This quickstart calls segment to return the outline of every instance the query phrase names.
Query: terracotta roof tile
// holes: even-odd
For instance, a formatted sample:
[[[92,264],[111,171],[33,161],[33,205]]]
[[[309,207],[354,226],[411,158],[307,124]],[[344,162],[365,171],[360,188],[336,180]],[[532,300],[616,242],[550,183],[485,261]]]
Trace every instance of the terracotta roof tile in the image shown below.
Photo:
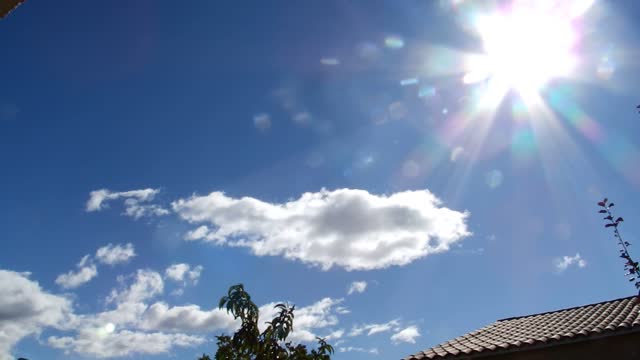
[[[23,2],[25,1],[23,0],[6,0],[0,2],[0,18],[2,18],[9,14],[10,12]]]
[[[623,332],[633,330],[640,330],[640,300],[634,296],[604,302],[539,314],[503,319],[480,329],[407,357],[405,360],[456,358],[471,354],[486,352],[497,352],[507,350],[518,350],[522,348],[555,342],[560,343],[564,341],[592,336],[601,336],[608,333]]]

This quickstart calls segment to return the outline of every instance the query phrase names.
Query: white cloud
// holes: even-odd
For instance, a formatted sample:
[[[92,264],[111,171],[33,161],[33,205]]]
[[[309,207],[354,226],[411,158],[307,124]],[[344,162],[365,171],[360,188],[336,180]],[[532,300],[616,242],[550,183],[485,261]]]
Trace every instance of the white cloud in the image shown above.
[[[146,303],[163,292],[163,281],[159,273],[149,270],[138,270],[134,275],[117,279],[123,283],[131,278],[131,284],[123,289],[113,290],[105,303],[115,305],[114,309],[94,314],[76,315],[70,320],[68,330],[76,331],[73,336],[52,336],[48,338],[48,344],[53,347],[62,349],[67,353],[73,352],[78,354],[101,358],[129,356],[137,354],[155,354],[166,353],[174,347],[187,347],[201,344],[207,341],[203,336],[184,334],[188,331],[215,329],[227,325],[231,320],[217,313],[220,311],[204,312],[194,305],[170,308],[160,301],[150,306]],[[209,318],[220,321],[213,321]]]
[[[68,289],[76,288],[88,282],[98,275],[97,269],[95,265],[91,262],[90,255],[85,255],[77,265],[78,269],[77,271],[70,271],[64,274],[60,274],[56,279],[55,282],[63,288]]]
[[[163,293],[163,282],[159,273],[149,270],[138,270],[134,275],[118,278],[122,288],[113,290],[105,303],[114,305],[112,309],[94,314],[76,315],[69,323],[67,330],[76,332],[70,336],[52,336],[48,338],[48,344],[65,352],[101,358],[164,353],[175,347],[187,347],[205,343],[204,333],[232,333],[240,324],[223,309],[203,310],[197,305],[172,306],[163,301],[149,302],[155,297]],[[289,338],[295,342],[315,341],[318,331],[328,330],[338,323],[337,310],[342,299],[325,298],[315,303],[295,310],[294,331]],[[261,324],[262,330],[266,326],[264,322],[271,320],[277,311],[274,307],[275,302],[260,306]],[[343,335],[344,330],[329,332],[333,339]],[[182,272],[183,279],[188,279],[188,272]],[[129,282],[128,286],[124,286],[124,282]]]
[[[11,296],[0,296],[0,360],[14,359],[9,352],[15,344],[26,336],[40,333],[44,328],[54,328],[63,332],[48,337],[47,344],[68,354],[74,353],[83,356],[102,358],[150,355],[170,352],[177,347],[191,347],[205,343],[207,339],[203,334],[224,332],[230,334],[238,328],[239,323],[224,310],[216,309],[206,310],[192,304],[172,306],[163,301],[153,301],[164,292],[164,284],[160,273],[150,270],[139,270],[130,276],[118,276],[119,287],[111,292],[104,303],[108,308],[101,312],[84,314],[73,314],[71,302],[65,298],[48,294],[42,291],[37,283],[28,279],[28,274],[24,274],[0,270],[0,289],[8,291]],[[344,330],[335,330],[343,299],[325,298],[310,305],[295,309],[295,328],[289,339],[295,342],[314,342],[316,336],[325,336],[331,339],[337,339],[344,335]],[[262,327],[276,314],[275,303],[270,303],[260,307]],[[85,256],[78,266],[86,266],[91,260],[90,256]],[[181,272],[181,279],[188,280],[191,266],[187,272]]]
[[[366,348],[349,346],[347,347],[338,347],[338,352],[356,352],[367,353],[376,355],[380,354],[377,348]]]
[[[71,304],[69,300],[63,297],[50,294],[42,290],[38,283],[29,279],[29,274],[4,270],[0,270],[0,360],[11,360],[15,358],[10,352],[13,346],[26,336],[39,334],[44,327],[61,328],[66,323],[71,311]]]
[[[89,212],[98,211],[103,209],[108,201],[123,198],[134,198],[140,201],[151,201],[160,190],[148,188],[147,189],[127,191],[123,192],[111,192],[110,190],[104,189],[97,190],[90,192],[90,197],[86,205],[86,211]]]
[[[165,303],[161,302],[157,302],[150,306],[144,313],[141,320],[140,327],[144,329],[149,329],[169,331],[190,332],[205,332],[217,330],[224,330],[228,331],[235,330],[239,324],[225,310],[215,309],[208,311],[201,310],[199,306],[195,305],[178,306],[170,307]]]
[[[393,343],[396,344],[403,342],[410,343],[414,344],[416,338],[421,336],[418,327],[414,325],[412,325],[392,335],[390,338]]]
[[[574,265],[580,267],[578,268],[583,268],[587,266],[587,262],[581,257],[579,253],[574,256],[564,256],[561,258],[555,260],[555,266],[558,271],[561,272],[565,271],[568,267]]]
[[[265,131],[269,129],[272,125],[271,117],[268,114],[264,113],[260,113],[262,114],[257,114],[253,117],[254,125],[258,130]]]
[[[137,219],[148,216],[161,216],[168,215],[170,212],[166,209],[158,205],[154,204],[141,204],[140,200],[133,198],[129,198],[124,201],[125,209],[124,215]]]
[[[97,268],[90,255],[85,255],[77,265],[78,270],[65,273],[58,276],[55,281],[57,284],[66,289],[76,288],[90,281],[98,275]],[[96,258],[100,263],[112,265],[125,262],[136,255],[132,244],[129,243],[124,246],[109,244],[98,249],[96,253]]]
[[[186,283],[188,279],[194,284],[196,284],[200,277],[203,267],[199,265],[192,268],[189,264],[183,263],[175,264],[168,267],[165,271],[165,277],[171,280],[178,282],[182,282]]]
[[[365,324],[353,327],[348,336],[358,336],[367,331],[367,336],[369,336],[384,332],[387,332],[392,330],[397,331],[399,330],[400,323],[398,319],[394,319],[386,323],[377,324],[375,323],[369,324]]]
[[[194,230],[188,231],[184,238],[184,239],[189,241],[198,240],[205,238],[208,234],[210,230],[209,229],[206,225],[201,225],[203,226],[200,226]]]
[[[130,287],[119,291],[114,289],[106,299],[107,303],[138,303],[152,298],[162,293],[164,289],[164,283],[159,273],[149,270],[138,270],[134,277],[134,281]],[[122,277],[121,282],[125,280]]]
[[[71,271],[67,273],[59,275],[54,282],[64,288],[69,289],[76,288],[88,282],[96,276],[97,276],[97,269],[95,265],[92,264],[85,267],[80,268],[77,272]]]
[[[159,332],[150,333],[126,330],[112,333],[103,333],[89,329],[84,329],[79,332],[78,337],[58,337],[52,336],[48,338],[48,344],[55,348],[64,349],[66,353],[74,352],[80,354],[92,356],[100,358],[117,357],[123,357],[135,354],[154,355],[168,352],[175,346],[185,347],[194,346],[202,344],[206,341],[205,337],[182,334],[170,334]]]
[[[365,281],[355,281],[351,283],[349,288],[347,294],[350,295],[354,293],[362,293],[366,290],[367,286],[367,282]]]
[[[450,245],[469,235],[466,223],[467,213],[455,211],[441,206],[441,201],[427,190],[399,192],[388,196],[371,194],[365,190],[342,189],[331,191],[324,189],[316,193],[305,193],[298,199],[283,203],[269,203],[250,197],[232,198],[219,191],[205,196],[194,196],[173,202],[172,206],[181,218],[195,224],[206,223],[212,225],[212,229],[200,227],[187,234],[186,238],[191,240],[196,238],[222,245],[249,247],[256,256],[280,256],[318,266],[325,270],[338,266],[350,270],[367,270],[384,268],[394,265],[405,265],[428,255],[449,250]]]
[[[160,190],[148,188],[147,189],[135,190],[120,192],[115,192],[105,189],[97,190],[90,192],[90,197],[86,204],[86,212],[92,212],[99,211],[107,207],[109,201],[120,199],[124,199],[125,210],[123,214],[138,219],[145,216],[149,216],[153,215],[160,216],[169,214],[168,210],[154,204],[143,204],[153,200]]]
[[[135,250],[133,244],[129,243],[122,245],[117,245],[109,244],[100,248],[96,252],[96,257],[98,261],[104,264],[113,265],[126,262],[132,258],[136,256]]]
[[[339,339],[344,335],[345,331],[344,329],[339,329],[329,333],[328,335],[322,337],[327,341],[335,339]]]

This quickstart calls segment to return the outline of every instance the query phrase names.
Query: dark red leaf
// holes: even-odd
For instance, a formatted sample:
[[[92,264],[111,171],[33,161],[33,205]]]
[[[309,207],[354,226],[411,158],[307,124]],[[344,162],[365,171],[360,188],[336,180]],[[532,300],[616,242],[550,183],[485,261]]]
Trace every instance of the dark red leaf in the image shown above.
[[[602,207],[606,206],[605,205],[605,203],[603,202],[598,202],[598,205]]]

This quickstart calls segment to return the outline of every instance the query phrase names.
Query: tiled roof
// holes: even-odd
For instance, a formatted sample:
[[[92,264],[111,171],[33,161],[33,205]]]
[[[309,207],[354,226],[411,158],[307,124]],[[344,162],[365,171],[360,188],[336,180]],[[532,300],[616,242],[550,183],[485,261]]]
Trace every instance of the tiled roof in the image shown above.
[[[4,17],[24,1],[25,0],[2,0],[4,1],[0,1],[0,18]]]
[[[463,358],[473,355],[490,354],[506,351],[517,351],[530,349],[543,345],[550,345],[635,331],[640,331],[640,302],[637,296],[625,298],[556,311],[526,316],[503,319],[480,329],[407,357],[406,360],[428,359]]]

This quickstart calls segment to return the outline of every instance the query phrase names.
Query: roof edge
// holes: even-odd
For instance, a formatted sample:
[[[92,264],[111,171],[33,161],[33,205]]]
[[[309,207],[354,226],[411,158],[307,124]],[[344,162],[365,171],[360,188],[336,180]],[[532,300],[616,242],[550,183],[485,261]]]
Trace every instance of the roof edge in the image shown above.
[[[611,330],[595,335],[589,335],[571,338],[552,339],[552,341],[544,342],[538,342],[521,346],[504,348],[498,350],[474,352],[460,356],[441,356],[430,359],[431,360],[448,359],[470,360],[480,358],[487,358],[526,351],[537,350],[557,346],[561,346],[584,342],[586,341],[597,340],[618,336],[628,335],[640,332],[640,325],[622,330]]]
[[[525,318],[541,315],[549,314],[554,313],[571,310],[581,308],[597,305],[614,302],[633,298],[640,299],[640,295],[633,295],[631,296],[623,297],[594,303],[576,306],[549,311],[531,314],[526,315],[516,316],[505,318],[496,320],[495,322],[507,321]]]

